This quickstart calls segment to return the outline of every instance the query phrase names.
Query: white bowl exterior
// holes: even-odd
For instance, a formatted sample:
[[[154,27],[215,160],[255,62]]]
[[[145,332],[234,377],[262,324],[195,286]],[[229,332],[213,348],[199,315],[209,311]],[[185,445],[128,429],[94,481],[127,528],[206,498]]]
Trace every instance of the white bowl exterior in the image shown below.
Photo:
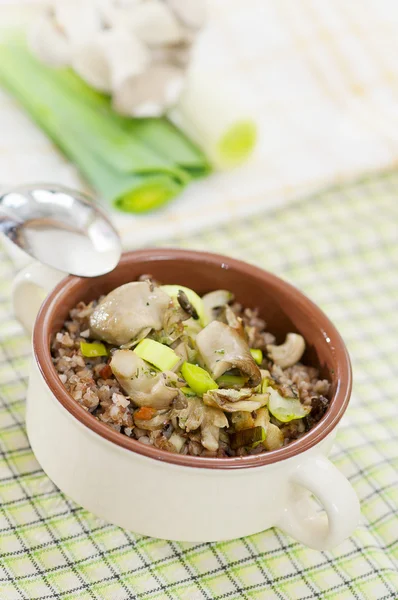
[[[227,540],[259,532],[273,526],[279,521],[293,494],[301,496],[309,493],[289,482],[289,474],[309,457],[329,454],[333,442],[334,432],[313,448],[289,459],[261,467],[238,469],[207,469],[178,466],[136,454],[103,438],[79,422],[59,403],[47,386],[33,359],[30,376],[26,420],[28,437],[37,459],[46,473],[62,491],[76,502],[96,515],[112,523],[141,534],[165,539],[195,542]]]

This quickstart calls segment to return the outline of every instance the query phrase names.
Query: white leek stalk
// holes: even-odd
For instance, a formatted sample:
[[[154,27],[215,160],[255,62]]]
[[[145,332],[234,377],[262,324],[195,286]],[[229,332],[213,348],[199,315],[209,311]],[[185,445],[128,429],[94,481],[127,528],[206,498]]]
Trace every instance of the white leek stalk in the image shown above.
[[[187,78],[185,87],[175,108],[170,111],[169,115],[173,122],[201,147],[215,167],[222,169],[233,167],[247,159],[254,149],[257,135],[256,126],[240,98],[239,89],[232,89],[232,85],[224,81],[220,81],[220,77],[203,70],[196,70],[191,72]]]

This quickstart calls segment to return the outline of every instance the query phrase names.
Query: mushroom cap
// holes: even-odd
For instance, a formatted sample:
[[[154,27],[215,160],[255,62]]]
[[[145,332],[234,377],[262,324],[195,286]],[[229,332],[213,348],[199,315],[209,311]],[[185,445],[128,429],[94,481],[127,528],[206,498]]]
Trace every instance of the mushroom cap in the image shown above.
[[[230,303],[233,299],[233,293],[227,290],[219,289],[208,293],[203,296],[202,295],[202,299],[206,316],[207,323],[209,323],[217,318],[215,313],[216,309],[219,309]]]
[[[194,397],[185,398],[185,406],[181,408],[176,408],[173,412],[178,418],[180,428],[188,432],[195,430],[200,427],[205,416],[206,408],[200,398]]]
[[[196,337],[196,343],[199,351],[207,367],[211,372],[214,380],[230,369],[236,368],[243,374],[249,376],[249,385],[256,386],[261,382],[261,373],[252,356],[248,344],[236,329],[219,321],[213,321],[204,328]]]
[[[113,354],[110,364],[111,369],[123,390],[129,395],[133,403],[138,406],[150,406],[158,410],[168,408],[173,400],[179,393],[177,387],[169,387],[168,383],[172,382],[174,374],[156,373],[149,364],[140,358],[136,353],[131,350],[124,349],[118,350]]]
[[[268,356],[274,363],[282,368],[282,369],[290,367],[297,363],[303,356],[305,349],[305,340],[301,335],[294,333],[288,333],[284,343],[278,346],[276,345],[267,345]]]
[[[170,297],[158,287],[151,287],[150,283],[146,281],[127,283],[111,291],[99,304],[90,316],[90,330],[92,336],[118,346],[126,344],[136,339],[144,329],[160,330],[163,325],[163,319],[170,302]]]
[[[253,394],[252,389],[242,388],[241,390],[225,389],[221,389],[211,390],[205,393],[203,397],[203,402],[208,406],[215,407],[220,409],[225,412],[231,413],[241,411],[251,412],[259,409],[268,403],[269,395],[267,394]]]
[[[205,415],[201,427],[201,440],[202,444],[207,450],[214,451],[218,450],[219,444],[220,428],[227,427],[229,424],[225,414],[217,408],[206,406]]]

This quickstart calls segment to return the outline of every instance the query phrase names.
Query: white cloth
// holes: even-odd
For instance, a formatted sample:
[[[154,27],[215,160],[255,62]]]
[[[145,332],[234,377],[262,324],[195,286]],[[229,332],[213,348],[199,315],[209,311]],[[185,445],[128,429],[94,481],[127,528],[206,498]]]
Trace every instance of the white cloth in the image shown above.
[[[255,0],[209,0],[209,24],[198,45],[195,60],[219,75],[220,85],[227,79],[236,84],[237,94],[244,90],[250,111],[258,122],[260,137],[255,155],[247,164],[233,171],[215,174],[191,185],[181,196],[162,210],[151,214],[137,217],[114,212],[113,216],[126,248],[149,243],[184,232],[188,232],[277,206],[297,198],[314,189],[371,171],[388,168],[398,161],[398,4],[391,0]],[[48,181],[83,187],[74,167],[67,162],[10,98],[0,91],[0,187],[35,181]],[[35,9],[33,3],[21,10],[20,3],[6,3],[0,3],[0,25],[6,27],[28,19]]]

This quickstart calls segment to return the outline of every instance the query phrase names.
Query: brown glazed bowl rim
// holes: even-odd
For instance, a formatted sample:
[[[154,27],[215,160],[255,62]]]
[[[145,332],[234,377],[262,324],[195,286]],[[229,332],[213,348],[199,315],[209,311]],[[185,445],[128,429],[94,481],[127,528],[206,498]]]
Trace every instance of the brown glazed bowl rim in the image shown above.
[[[57,308],[73,286],[83,278],[68,276],[59,283],[44,301],[37,317],[33,333],[33,344],[34,356],[44,380],[57,400],[71,415],[92,431],[109,441],[132,452],[157,460],[186,467],[218,469],[231,469],[257,467],[272,464],[292,457],[310,449],[318,444],[334,430],[346,410],[351,393],[352,381],[351,365],[348,353],[341,336],[325,314],[309,299],[297,289],[282,279],[256,266],[226,256],[189,250],[156,248],[140,250],[124,253],[119,264],[128,264],[130,259],[139,260],[185,260],[219,265],[225,263],[234,268],[247,273],[264,283],[271,282],[273,286],[289,292],[295,303],[306,307],[332,338],[337,360],[337,386],[329,408],[322,420],[301,438],[280,449],[259,454],[240,457],[220,458],[202,457],[174,454],[142,443],[114,430],[97,419],[79,405],[66,390],[53,365],[50,352],[50,332],[51,315],[56,314]],[[86,279],[88,286],[91,279]]]

